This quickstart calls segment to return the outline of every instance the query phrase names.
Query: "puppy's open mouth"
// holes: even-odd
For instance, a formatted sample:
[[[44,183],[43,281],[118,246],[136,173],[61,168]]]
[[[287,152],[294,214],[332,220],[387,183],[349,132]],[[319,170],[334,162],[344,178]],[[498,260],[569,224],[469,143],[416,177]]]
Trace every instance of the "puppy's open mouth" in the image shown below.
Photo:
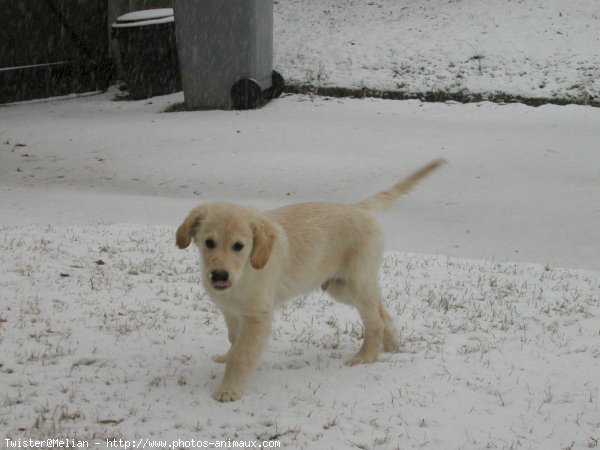
[[[212,286],[214,289],[222,291],[232,286],[232,282],[228,280],[226,281],[214,281],[212,282]]]

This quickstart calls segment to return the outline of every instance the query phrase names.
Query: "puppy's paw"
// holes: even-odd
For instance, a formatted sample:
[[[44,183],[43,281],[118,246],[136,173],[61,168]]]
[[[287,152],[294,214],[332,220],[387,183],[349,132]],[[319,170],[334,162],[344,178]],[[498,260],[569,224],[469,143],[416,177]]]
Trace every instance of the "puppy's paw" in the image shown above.
[[[213,362],[222,364],[227,362],[227,354],[222,354],[224,355],[216,355],[212,357],[212,360]]]
[[[238,388],[225,386],[221,386],[212,394],[212,398],[220,402],[231,402],[239,400],[243,394],[243,390]]]
[[[372,363],[377,362],[377,355],[363,355],[357,354],[356,356],[347,362],[347,365],[352,366],[360,365],[364,364],[368,364]]]
[[[397,338],[394,336],[395,337],[391,337],[384,339],[383,346],[383,348],[384,352],[395,353],[397,353],[400,349],[400,344]]]

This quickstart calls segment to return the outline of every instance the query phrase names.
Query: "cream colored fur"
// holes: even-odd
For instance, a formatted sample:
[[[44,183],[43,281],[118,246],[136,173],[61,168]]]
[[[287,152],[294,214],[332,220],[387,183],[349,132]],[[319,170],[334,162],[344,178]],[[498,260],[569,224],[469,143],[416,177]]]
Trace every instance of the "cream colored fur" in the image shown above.
[[[223,312],[228,329],[228,336],[231,346],[226,354],[213,357],[214,362],[226,363],[223,381],[212,396],[219,401],[235,401],[243,395],[247,378],[257,364],[270,333],[274,309],[286,300],[320,287],[337,300],[357,307],[364,326],[364,341],[358,353],[349,361],[350,365],[365,364],[377,361],[380,349],[391,353],[399,347],[393,319],[383,305],[378,279],[378,275],[384,248],[382,231],[372,214],[388,207],[400,196],[409,190],[421,179],[440,166],[443,160],[435,160],[387,190],[355,204],[349,205],[320,202],[295,204],[262,213],[252,208],[226,203],[204,204],[192,210],[176,232],[177,244],[182,249],[188,247],[192,241],[199,247],[203,264],[203,284],[211,299]],[[227,272],[230,279],[218,283],[214,271]]]

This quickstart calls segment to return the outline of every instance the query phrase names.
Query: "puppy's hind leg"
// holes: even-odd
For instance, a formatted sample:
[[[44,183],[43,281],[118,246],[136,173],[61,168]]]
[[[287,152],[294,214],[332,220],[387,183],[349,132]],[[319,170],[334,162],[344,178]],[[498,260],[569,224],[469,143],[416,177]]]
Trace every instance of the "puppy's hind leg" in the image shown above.
[[[379,311],[384,324],[383,348],[384,352],[397,352],[400,347],[400,343],[398,337],[397,331],[392,317],[386,309],[382,301],[379,305]]]
[[[362,320],[364,329],[363,338],[363,343],[357,354],[347,363],[351,365],[366,364],[376,362],[383,342],[386,328],[386,324],[380,312],[380,304],[382,307],[381,297],[378,284],[376,280],[368,283],[357,285],[352,280],[348,282],[343,282],[339,281],[329,284],[327,291],[332,297],[341,302],[353,305],[357,308]]]
[[[239,322],[238,318],[230,313],[227,313],[223,311],[223,313],[228,330],[228,337],[230,344],[230,348],[228,352],[224,354],[220,355],[216,355],[212,357],[212,360],[217,363],[226,363],[231,349],[237,340],[239,332]]]

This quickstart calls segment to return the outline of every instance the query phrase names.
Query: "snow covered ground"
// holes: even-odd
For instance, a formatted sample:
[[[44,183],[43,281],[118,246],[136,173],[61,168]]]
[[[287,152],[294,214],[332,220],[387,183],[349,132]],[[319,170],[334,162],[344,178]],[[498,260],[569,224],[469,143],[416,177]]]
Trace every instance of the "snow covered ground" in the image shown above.
[[[389,0],[355,1],[323,0],[315,1],[279,0],[275,7],[275,64],[290,83],[308,84],[316,88],[339,87],[393,91],[416,95],[435,93],[444,97],[468,99],[474,96],[486,98],[522,97],[532,99],[567,100],[585,104],[592,102],[600,105],[600,11],[597,0],[449,0]]]
[[[279,440],[284,448],[594,448],[600,437],[600,384],[598,373],[600,350],[599,300],[600,276],[592,272],[562,270],[538,265],[489,262],[401,253],[388,253],[380,275],[387,305],[397,319],[403,344],[400,354],[383,354],[379,364],[350,368],[343,364],[359,347],[362,329],[355,310],[335,303],[319,292],[297,299],[276,315],[273,337],[244,398],[233,404],[217,404],[208,395],[219,384],[223,369],[209,358],[226,348],[224,322],[200,288],[196,252],[174,249],[172,227],[140,225],[58,225],[0,229],[0,292],[2,296],[2,336],[0,428],[9,437],[87,439],[105,446],[105,439],[178,440]]]
[[[282,448],[581,449],[600,446],[600,143],[600,109],[582,106],[532,108],[521,105],[401,102],[288,95],[255,112],[161,112],[183,99],[181,93],[137,102],[113,101],[115,90],[105,94],[0,106],[0,448],[6,439],[78,438],[106,447],[106,440],[280,440]],[[384,354],[375,365],[349,368],[343,364],[359,347],[362,330],[355,311],[315,292],[294,301],[278,313],[270,343],[242,401],[221,405],[209,398],[224,370],[209,359],[227,346],[223,321],[201,289],[196,251],[175,249],[173,233],[190,208],[203,201],[224,199],[267,208],[304,200],[354,201],[387,187],[427,160],[447,158],[450,164],[430,177],[382,218],[388,251],[380,274],[386,303],[395,316],[404,346],[398,354]],[[579,57],[598,67],[598,13],[592,1],[507,1],[503,10],[487,2],[348,2],[343,11],[332,2],[278,1],[275,13],[299,24],[276,32],[294,36],[303,57],[292,58],[292,44],[279,41],[277,67],[292,81],[394,90],[396,78],[386,73],[401,40],[415,56],[406,60],[402,79],[408,90],[450,89],[450,62],[462,61],[465,83],[451,88],[507,92],[517,95],[582,95],[567,88],[587,78]],[[455,34],[412,36],[421,25],[439,31],[441,24],[456,24]],[[524,65],[522,77],[493,68]],[[545,65],[551,76],[543,89],[535,87]],[[486,58],[469,61],[467,43]],[[426,75],[420,76],[418,55],[428,58]],[[586,88],[595,96],[598,80],[592,76]],[[512,23],[514,39],[508,42],[506,23]],[[532,25],[547,24],[547,35]],[[382,20],[387,7],[393,20]],[[549,28],[552,16],[561,27]]]

